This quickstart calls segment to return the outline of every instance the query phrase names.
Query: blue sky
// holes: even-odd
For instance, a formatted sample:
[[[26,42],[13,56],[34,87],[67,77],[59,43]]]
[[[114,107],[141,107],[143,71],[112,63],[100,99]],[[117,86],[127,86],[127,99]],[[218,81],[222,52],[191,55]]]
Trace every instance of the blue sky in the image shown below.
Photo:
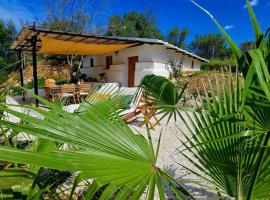
[[[169,29],[178,25],[179,28],[186,27],[190,30],[190,34],[187,40],[191,41],[196,34],[218,33],[217,29],[209,17],[188,0],[135,0],[108,0],[108,7],[106,13],[103,19],[104,25],[107,21],[109,16],[115,14],[123,15],[126,12],[134,10],[139,11],[151,11],[158,21],[158,26],[164,35],[168,34]],[[234,40],[240,43],[240,42],[253,39],[253,34],[247,10],[245,7],[245,0],[195,0],[200,4],[209,10],[227,30]],[[24,22],[37,20],[41,21],[45,18],[44,14],[46,5],[49,0],[0,0],[0,18],[9,19],[13,19],[19,30],[22,18]],[[264,32],[270,24],[270,0],[250,0],[257,15],[260,24]]]

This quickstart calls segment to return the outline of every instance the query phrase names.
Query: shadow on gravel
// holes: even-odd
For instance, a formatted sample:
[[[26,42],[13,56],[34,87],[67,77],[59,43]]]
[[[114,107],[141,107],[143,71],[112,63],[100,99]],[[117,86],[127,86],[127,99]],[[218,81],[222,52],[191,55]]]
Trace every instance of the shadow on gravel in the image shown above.
[[[192,193],[196,200],[230,200],[230,198],[226,197],[220,197],[217,193],[217,192],[207,190],[207,189],[197,186],[195,184],[190,183],[190,179],[185,179],[184,177],[190,173],[186,169],[186,175],[185,175],[182,177],[176,177],[176,173],[174,172],[178,169],[172,166],[167,166],[166,168],[165,166],[165,171],[169,173],[170,175],[174,177],[186,186],[187,189]],[[177,200],[177,198],[169,189],[167,185],[166,186],[163,182],[163,185],[165,185],[165,188],[166,194],[169,200]],[[187,197],[186,199],[188,200],[189,198]],[[193,182],[195,181],[193,180],[192,180]]]

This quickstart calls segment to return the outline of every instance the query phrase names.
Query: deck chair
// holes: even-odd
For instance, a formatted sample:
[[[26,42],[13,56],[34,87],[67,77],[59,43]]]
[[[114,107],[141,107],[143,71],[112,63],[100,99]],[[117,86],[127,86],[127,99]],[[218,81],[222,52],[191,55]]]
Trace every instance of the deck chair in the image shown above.
[[[157,109],[155,107],[153,103],[148,101],[144,99],[145,101],[145,103],[141,106],[139,108],[144,117],[144,119],[141,123],[140,126],[143,126],[144,124],[148,124],[148,126],[151,130],[152,128],[153,130],[156,125],[160,125],[160,123],[156,116]]]
[[[143,95],[142,89],[137,92],[137,88],[122,88],[122,91],[120,93],[127,95],[132,95],[133,98],[132,99],[128,109],[125,110],[120,114],[123,120],[127,122],[131,122],[131,121],[135,120],[138,115],[141,114],[141,110],[139,108]]]
[[[76,110],[78,110],[80,106],[80,104],[71,104],[69,105],[65,105],[63,108],[63,110],[67,112],[72,113],[76,112]]]
[[[117,94],[119,90],[119,84],[117,83],[105,83],[99,88],[94,89],[89,95],[87,98],[87,100],[88,102],[93,104],[99,101],[105,100],[110,98]]]
[[[139,115],[143,115],[144,120],[140,123],[140,126],[143,126],[144,124],[148,124],[149,128],[153,130],[156,125],[160,125],[159,121],[155,115],[157,110],[155,109],[154,105],[145,99],[142,89],[137,92],[136,93],[137,89],[135,88],[136,91],[135,92],[133,90],[134,95],[132,102],[129,109],[128,109],[123,112],[122,113],[122,119],[127,122],[130,122],[136,119]],[[129,90],[132,90],[134,88],[129,88]]]
[[[90,105],[94,105],[102,101],[110,98],[117,94],[118,94],[119,88],[119,87],[118,83],[106,83],[99,87],[91,87],[93,88],[90,92],[88,96],[86,97],[82,103],[78,104],[75,104],[77,105],[72,107],[68,107],[65,109],[69,112],[72,112],[83,113],[88,106]]]
[[[97,91],[97,93],[108,94],[112,95],[116,93],[117,91],[118,93],[119,88],[119,84],[117,83],[106,83],[102,85]]]

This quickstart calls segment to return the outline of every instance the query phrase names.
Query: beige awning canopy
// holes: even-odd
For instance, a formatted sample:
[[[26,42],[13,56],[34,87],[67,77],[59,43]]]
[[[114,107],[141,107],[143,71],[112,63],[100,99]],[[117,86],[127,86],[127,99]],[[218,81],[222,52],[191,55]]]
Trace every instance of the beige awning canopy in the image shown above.
[[[130,47],[142,44],[147,42],[124,38],[114,37],[99,36],[87,34],[81,34],[59,31],[54,31],[43,29],[23,28],[17,38],[12,45],[11,48],[12,49],[20,51],[31,51],[33,47],[32,41],[34,36],[37,36],[36,45],[37,53],[43,54],[47,54],[80,55],[95,55],[111,53]],[[156,43],[150,42],[149,43],[154,44]]]
[[[135,44],[128,44],[122,43],[124,44],[118,43],[105,44],[93,43],[86,43],[71,41],[67,41],[45,37],[40,37],[41,41],[41,47],[38,52],[38,53],[45,54],[64,54],[69,55],[67,54],[82,55],[94,55],[111,53],[134,45]]]
[[[96,55],[112,53],[123,49],[135,46],[144,44],[157,45],[161,45],[165,46],[168,50],[196,59],[202,62],[209,62],[207,60],[168,43],[157,39],[142,38],[124,37],[103,36],[99,36],[90,34],[82,34],[69,32],[59,31],[55,31],[33,27],[24,27],[21,31],[16,39],[11,46],[11,49],[22,51],[32,51],[33,45],[33,39],[36,38],[35,45],[37,53],[44,54],[51,54],[74,55]]]

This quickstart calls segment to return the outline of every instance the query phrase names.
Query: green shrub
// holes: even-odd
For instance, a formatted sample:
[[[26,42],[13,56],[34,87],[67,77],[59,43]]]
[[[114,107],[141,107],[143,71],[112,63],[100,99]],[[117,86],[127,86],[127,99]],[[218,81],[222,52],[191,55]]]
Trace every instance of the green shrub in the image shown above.
[[[22,86],[13,86],[9,89],[11,90],[11,94],[15,96],[20,95],[22,95],[23,90],[24,89],[20,87]],[[45,79],[41,78],[43,79],[38,79],[38,87],[39,89],[43,89],[43,88],[45,85]],[[33,89],[33,80],[25,84],[24,88],[29,89]]]
[[[68,79],[67,81],[64,77],[61,77],[53,79],[56,81],[56,85],[60,85],[68,83]]]
[[[233,68],[237,67],[236,66],[236,61],[234,59],[222,60],[218,59],[214,59],[214,60],[209,61],[211,62],[206,62],[202,63],[201,68],[203,70],[221,70],[223,68],[228,68],[230,66]]]
[[[38,88],[40,89],[44,88],[45,84],[45,79],[43,78],[39,78],[38,81]],[[25,88],[30,89],[34,88],[33,87],[33,80],[32,80],[26,84],[25,87]]]

